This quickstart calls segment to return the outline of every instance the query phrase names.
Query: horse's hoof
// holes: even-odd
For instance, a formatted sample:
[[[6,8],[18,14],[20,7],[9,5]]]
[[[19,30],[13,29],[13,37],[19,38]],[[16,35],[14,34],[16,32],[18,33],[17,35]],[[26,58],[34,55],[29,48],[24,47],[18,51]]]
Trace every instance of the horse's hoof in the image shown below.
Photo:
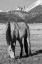
[[[26,55],[26,57],[29,57],[29,55]]]
[[[20,54],[20,57],[22,57],[22,54]]]
[[[22,58],[22,56],[19,57]]]

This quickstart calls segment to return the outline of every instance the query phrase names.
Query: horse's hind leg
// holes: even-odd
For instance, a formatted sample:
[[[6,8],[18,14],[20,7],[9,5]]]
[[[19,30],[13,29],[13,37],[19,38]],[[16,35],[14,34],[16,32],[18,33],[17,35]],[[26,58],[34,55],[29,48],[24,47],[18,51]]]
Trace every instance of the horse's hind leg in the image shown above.
[[[20,57],[22,57],[23,49],[22,39],[20,39],[19,42],[21,48]]]
[[[24,46],[26,55],[28,56],[28,45],[27,40],[28,39],[24,38]]]
[[[27,37],[28,49],[28,55],[31,55],[31,47],[30,38]]]

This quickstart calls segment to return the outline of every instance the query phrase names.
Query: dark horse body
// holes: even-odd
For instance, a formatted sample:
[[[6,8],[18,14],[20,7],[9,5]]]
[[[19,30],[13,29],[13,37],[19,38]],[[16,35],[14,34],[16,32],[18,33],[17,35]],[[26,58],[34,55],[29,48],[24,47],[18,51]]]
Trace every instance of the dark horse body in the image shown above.
[[[12,56],[11,58],[14,58],[15,56],[15,51],[16,40],[18,40],[21,48],[20,57],[22,57],[23,45],[22,40],[24,37],[24,45],[25,51],[27,56],[31,54],[31,49],[30,36],[30,32],[29,27],[26,23],[22,22],[17,23],[13,22],[14,23],[8,22],[7,27],[6,34],[6,38],[8,46],[10,46],[12,50],[13,54],[11,54],[14,55],[14,57]],[[11,51],[11,50],[10,49],[10,51]],[[11,56],[11,55],[10,55],[10,56]]]

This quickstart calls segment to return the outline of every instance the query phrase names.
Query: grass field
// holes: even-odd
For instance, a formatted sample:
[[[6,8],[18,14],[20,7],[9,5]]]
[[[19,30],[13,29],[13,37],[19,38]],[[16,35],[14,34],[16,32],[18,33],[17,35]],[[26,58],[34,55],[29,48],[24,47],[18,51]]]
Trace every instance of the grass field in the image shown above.
[[[5,37],[6,27],[6,25],[4,24],[0,24],[0,64],[42,64],[42,24],[41,23],[39,24],[28,24],[30,28],[30,38],[31,44],[32,56],[26,57],[24,57],[20,59],[19,58],[19,57],[18,58],[19,59],[17,59],[14,60],[9,58],[7,50],[7,45]],[[19,56],[20,53],[20,48],[18,43],[17,41],[16,49],[16,59],[18,57],[17,56]],[[24,53],[23,54],[24,56]]]

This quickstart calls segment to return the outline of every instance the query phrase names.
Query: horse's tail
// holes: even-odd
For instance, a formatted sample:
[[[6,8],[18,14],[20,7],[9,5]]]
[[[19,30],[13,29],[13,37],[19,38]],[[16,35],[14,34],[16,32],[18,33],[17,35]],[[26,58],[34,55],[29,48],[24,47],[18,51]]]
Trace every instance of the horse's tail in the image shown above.
[[[6,36],[7,44],[10,45],[11,37],[11,28],[10,23],[9,21],[7,25]]]
[[[30,36],[30,30],[28,24],[27,27],[27,36],[28,48],[28,54],[31,55],[31,47]]]

